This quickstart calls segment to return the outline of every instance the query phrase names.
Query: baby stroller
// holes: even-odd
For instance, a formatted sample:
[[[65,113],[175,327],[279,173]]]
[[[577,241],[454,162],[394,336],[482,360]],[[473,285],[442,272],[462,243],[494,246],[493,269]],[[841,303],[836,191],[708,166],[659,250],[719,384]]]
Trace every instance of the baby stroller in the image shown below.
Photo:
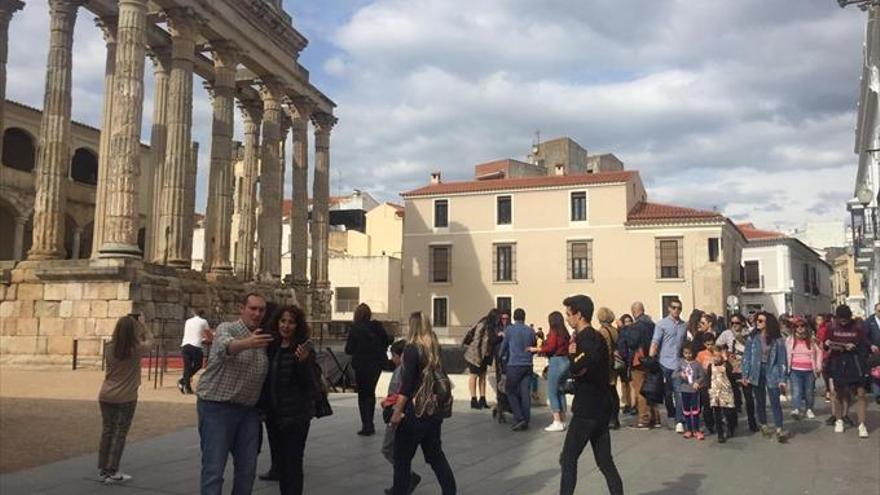
[[[496,395],[496,403],[492,410],[492,418],[500,424],[506,424],[508,420],[504,417],[506,412],[512,412],[506,392],[506,367],[499,357],[496,356],[495,363],[495,369],[494,380],[490,378],[488,381],[495,391]]]

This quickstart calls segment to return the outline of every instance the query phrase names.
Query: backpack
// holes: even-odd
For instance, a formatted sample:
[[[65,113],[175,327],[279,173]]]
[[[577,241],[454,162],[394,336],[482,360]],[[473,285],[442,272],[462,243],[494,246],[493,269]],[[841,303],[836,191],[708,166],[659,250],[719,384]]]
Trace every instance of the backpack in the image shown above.
[[[442,368],[438,367],[431,372],[422,372],[422,383],[413,398],[413,406],[417,417],[427,417],[449,418],[452,414],[453,401],[451,380]]]

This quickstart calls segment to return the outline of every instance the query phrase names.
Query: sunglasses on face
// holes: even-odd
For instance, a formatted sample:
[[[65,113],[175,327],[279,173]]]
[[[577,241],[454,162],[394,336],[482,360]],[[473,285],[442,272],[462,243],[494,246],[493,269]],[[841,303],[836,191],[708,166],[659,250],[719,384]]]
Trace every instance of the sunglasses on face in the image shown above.
[[[744,324],[740,321],[732,321],[731,324],[734,325],[741,325]]]
[[[682,308],[682,306],[669,306],[670,310],[681,310]]]
[[[760,318],[756,320],[758,323],[766,323],[766,319],[762,318]]]

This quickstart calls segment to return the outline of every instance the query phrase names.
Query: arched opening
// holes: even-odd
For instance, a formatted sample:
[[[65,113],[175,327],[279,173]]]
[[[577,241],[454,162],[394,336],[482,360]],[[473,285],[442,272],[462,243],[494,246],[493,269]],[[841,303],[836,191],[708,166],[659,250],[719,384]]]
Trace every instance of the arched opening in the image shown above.
[[[77,148],[71,162],[70,177],[76,182],[96,186],[98,175],[98,158],[96,154],[87,148]]]
[[[3,137],[3,147],[2,160],[3,164],[9,167],[26,172],[32,172],[35,166],[35,157],[36,149],[34,136],[22,129],[13,127],[5,130]]]

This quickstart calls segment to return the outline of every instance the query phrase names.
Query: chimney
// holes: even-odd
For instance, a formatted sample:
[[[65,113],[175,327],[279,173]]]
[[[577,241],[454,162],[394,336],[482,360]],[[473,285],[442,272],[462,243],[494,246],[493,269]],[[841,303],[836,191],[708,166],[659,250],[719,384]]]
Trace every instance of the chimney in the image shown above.
[[[565,174],[565,166],[563,163],[559,163],[555,165],[555,175],[560,176],[566,175]]]
[[[441,173],[440,171],[436,171],[431,173],[431,184],[438,184],[442,183],[441,178]]]

